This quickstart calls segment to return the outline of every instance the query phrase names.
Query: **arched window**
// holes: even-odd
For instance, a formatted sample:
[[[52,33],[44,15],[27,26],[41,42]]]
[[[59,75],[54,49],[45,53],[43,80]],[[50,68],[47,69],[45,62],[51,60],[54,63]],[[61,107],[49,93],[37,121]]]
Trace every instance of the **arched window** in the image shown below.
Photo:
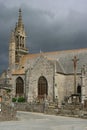
[[[24,83],[22,78],[20,77],[19,76],[16,80],[16,96],[22,96],[24,93]]]
[[[41,76],[38,81],[38,97],[40,98],[44,98],[44,95],[46,95],[47,97],[48,93],[48,85],[47,81],[45,77]]]

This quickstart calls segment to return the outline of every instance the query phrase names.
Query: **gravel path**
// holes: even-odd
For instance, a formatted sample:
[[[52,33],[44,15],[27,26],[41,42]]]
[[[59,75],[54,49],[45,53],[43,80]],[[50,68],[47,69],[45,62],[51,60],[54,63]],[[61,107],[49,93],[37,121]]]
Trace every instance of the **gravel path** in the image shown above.
[[[22,112],[17,112],[17,116],[19,119],[19,121],[10,121],[0,122],[0,130],[87,130],[87,120],[83,119],[74,118],[68,117],[57,116],[51,115],[47,115],[38,113]]]

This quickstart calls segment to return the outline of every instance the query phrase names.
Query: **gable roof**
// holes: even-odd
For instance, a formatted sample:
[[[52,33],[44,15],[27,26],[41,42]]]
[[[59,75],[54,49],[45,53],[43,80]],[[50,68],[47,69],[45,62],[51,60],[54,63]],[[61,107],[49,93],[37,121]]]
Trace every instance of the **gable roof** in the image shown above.
[[[59,63],[61,63],[61,64],[64,69],[65,74],[70,74],[74,73],[74,65],[73,60],[74,56],[76,56],[78,60],[77,63],[77,73],[81,73],[81,67],[82,69],[83,65],[87,65],[87,50],[83,50],[85,51],[74,51],[71,53],[66,54],[66,53],[59,56]]]
[[[34,62],[35,64],[35,60],[41,55],[45,56],[48,60],[55,61],[56,61],[56,71],[60,73],[67,74],[73,74],[74,72],[74,67],[72,59],[73,59],[75,55],[79,60],[77,63],[77,73],[81,73],[81,70],[82,66],[87,64],[87,48],[83,49],[69,50],[61,51],[49,52],[45,52],[33,54],[28,54],[23,56],[20,61],[18,70],[16,70],[14,74],[18,74],[18,73],[22,74],[22,71],[24,74],[24,69],[26,69],[21,67],[25,67],[25,64],[29,61],[31,63],[33,63]]]

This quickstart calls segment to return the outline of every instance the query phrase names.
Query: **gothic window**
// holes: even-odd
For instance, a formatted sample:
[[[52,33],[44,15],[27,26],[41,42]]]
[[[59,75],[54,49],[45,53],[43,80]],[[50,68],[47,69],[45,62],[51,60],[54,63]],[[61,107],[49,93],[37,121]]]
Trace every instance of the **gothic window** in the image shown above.
[[[24,92],[24,83],[22,78],[20,77],[19,76],[16,80],[16,95],[22,96]]]
[[[48,85],[47,81],[45,77],[41,76],[38,81],[38,97],[43,98],[45,94],[47,97],[48,93]]]

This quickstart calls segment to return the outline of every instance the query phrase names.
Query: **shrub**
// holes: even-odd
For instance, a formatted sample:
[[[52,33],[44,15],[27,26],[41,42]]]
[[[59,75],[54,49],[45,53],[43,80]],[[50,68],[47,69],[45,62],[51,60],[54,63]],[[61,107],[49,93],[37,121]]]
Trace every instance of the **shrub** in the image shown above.
[[[12,98],[12,102],[16,102],[17,100],[17,98]]]
[[[25,98],[23,97],[19,97],[17,101],[20,102],[25,102]]]

